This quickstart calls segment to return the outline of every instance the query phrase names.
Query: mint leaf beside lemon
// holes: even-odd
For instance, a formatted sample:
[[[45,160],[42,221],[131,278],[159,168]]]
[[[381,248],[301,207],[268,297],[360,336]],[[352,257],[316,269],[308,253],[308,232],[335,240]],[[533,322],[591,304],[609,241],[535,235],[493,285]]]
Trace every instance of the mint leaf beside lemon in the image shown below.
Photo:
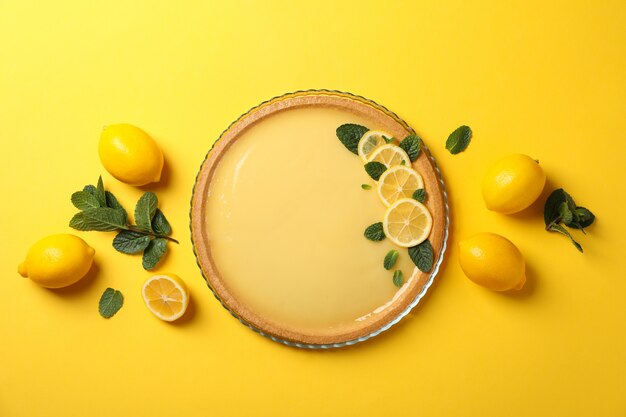
[[[338,138],[345,147],[353,153],[358,155],[358,146],[359,142],[362,137],[369,129],[365,127],[357,124],[345,124],[340,126],[336,130],[336,134]]]
[[[123,295],[119,290],[115,290],[111,288],[107,288],[102,295],[99,302],[99,312],[102,317],[107,319],[110,318],[118,312],[121,308],[123,304]]]
[[[421,272],[427,272],[431,270],[433,266],[434,260],[434,252],[431,244],[427,238],[421,243],[415,246],[409,248],[408,252],[410,257],[413,262],[418,268]]]
[[[385,234],[383,230],[383,222],[377,222],[367,227],[364,232],[364,236],[369,240],[376,241],[381,241],[385,239]]]
[[[420,142],[420,138],[415,134],[411,134],[403,139],[400,143],[399,146],[406,152],[409,157],[411,162],[415,161],[419,155],[421,148]]]
[[[577,206],[572,197],[561,188],[553,191],[548,197],[544,206],[544,220],[547,231],[553,231],[564,235],[568,237],[577,250],[583,253],[583,248],[573,237],[567,229],[561,225],[561,223],[570,228],[579,229],[584,233],[584,228],[589,226],[594,222],[595,218],[594,213],[583,207]]]

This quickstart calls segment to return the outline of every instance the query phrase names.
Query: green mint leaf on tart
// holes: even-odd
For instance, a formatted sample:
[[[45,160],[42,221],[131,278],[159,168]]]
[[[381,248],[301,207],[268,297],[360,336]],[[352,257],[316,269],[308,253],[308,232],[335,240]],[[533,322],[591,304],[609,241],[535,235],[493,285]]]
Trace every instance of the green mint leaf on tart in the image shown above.
[[[413,162],[418,158],[421,148],[420,142],[420,138],[415,134],[411,134],[403,139],[400,143],[399,146],[406,152],[409,157],[410,161]]]
[[[161,210],[157,208],[151,222],[154,232],[164,235],[171,235],[171,227],[169,223],[164,215]]]
[[[93,208],[97,208],[101,207],[99,202],[95,195],[83,190],[84,191],[78,191],[72,194],[71,201],[74,206],[80,210],[85,210]]]
[[[554,231],[562,234],[568,237],[576,248],[576,249],[582,253],[583,253],[583,249],[581,245],[576,241],[573,238],[567,229],[566,229],[562,226],[558,224],[551,224],[547,230],[550,231]]]
[[[386,255],[384,259],[383,265],[386,270],[391,270],[396,263],[396,262],[399,256],[399,254],[397,250],[394,249],[389,251]]]
[[[393,276],[393,284],[397,287],[399,288],[403,286],[404,280],[403,274],[401,270],[395,270]]]
[[[126,220],[120,211],[106,207],[99,207],[90,209],[84,210],[74,215],[69,224],[72,228],[83,231],[112,231],[126,227]]]
[[[106,203],[107,207],[109,207],[117,210],[121,212],[126,220],[125,222],[127,222],[127,212],[112,193],[108,191],[105,191],[105,195]]]
[[[381,241],[385,239],[385,235],[382,222],[378,222],[371,225],[366,228],[364,232],[364,236],[368,239],[372,241]]]
[[[450,134],[446,142],[446,148],[450,153],[454,155],[466,150],[471,140],[472,134],[471,128],[467,126],[463,125],[458,128]]]
[[[382,135],[382,137],[386,144],[392,143],[392,142],[396,140],[394,137],[390,137],[390,138],[384,135]]]
[[[376,181],[378,181],[381,175],[386,171],[387,167],[383,164],[379,162],[375,161],[365,163],[364,167],[369,176]]]
[[[146,192],[141,196],[136,205],[135,210],[135,221],[138,227],[143,230],[148,231],[152,231],[152,225],[151,221],[154,216],[155,215],[158,203],[158,200],[155,194],[151,192]]]
[[[83,231],[119,231],[113,240],[112,245],[117,251],[128,254],[134,254],[144,252],[142,262],[145,269],[151,269],[155,267],[166,251],[168,241],[179,243],[176,239],[169,237],[172,230],[170,225],[162,211],[157,207],[158,199],[154,193],[148,192],[141,196],[135,208],[136,225],[129,224],[127,212],[114,195],[110,192],[105,190],[101,176],[98,181],[98,186],[88,185],[82,190],[72,194],[71,201],[80,211],[73,216],[69,224],[72,228]]]
[[[111,288],[107,288],[102,295],[99,301],[99,312],[101,316],[107,319],[112,317],[114,315],[119,311],[123,304],[123,295],[119,290],[115,290]]]
[[[165,239],[161,238],[155,238],[149,242],[149,244],[145,250],[143,255],[142,262],[144,269],[149,270],[154,269],[161,259],[165,253],[167,249],[167,243]]]
[[[369,129],[363,126],[356,124],[343,124],[336,129],[336,134],[338,138],[344,146],[354,154],[358,154],[358,144],[361,138]]]
[[[117,251],[128,254],[135,254],[145,250],[151,241],[151,237],[148,235],[133,231],[127,230],[122,230],[115,237],[112,244]]]
[[[372,188],[372,186],[368,184],[361,184],[361,188],[364,190],[371,190]]]
[[[426,199],[426,193],[425,189],[421,188],[419,189],[418,189],[412,194],[412,198],[416,200],[421,203],[425,203],[424,202]]]
[[[431,244],[428,239],[421,243],[408,249],[409,256],[413,262],[418,268],[421,272],[427,272],[431,270],[433,266],[434,260],[434,252]]]

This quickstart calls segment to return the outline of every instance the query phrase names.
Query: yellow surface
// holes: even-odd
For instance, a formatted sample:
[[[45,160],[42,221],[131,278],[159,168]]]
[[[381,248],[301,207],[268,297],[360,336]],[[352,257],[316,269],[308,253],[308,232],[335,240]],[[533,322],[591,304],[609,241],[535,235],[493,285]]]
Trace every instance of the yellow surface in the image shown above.
[[[371,224],[384,220],[385,208],[374,189],[365,192],[360,185],[373,183],[364,169],[361,159],[347,150],[336,137],[336,127],[346,123],[358,123],[366,126],[367,121],[349,112],[330,108],[304,108],[277,113],[252,126],[241,135],[220,160],[211,181],[206,219],[212,257],[226,285],[236,298],[264,317],[284,327],[311,334],[347,332],[366,318],[381,312],[398,291],[392,282],[393,272],[383,269],[383,259],[388,251],[398,248],[388,239],[381,242],[372,242],[363,237],[364,229]],[[394,269],[402,270],[408,281],[416,268],[404,250]]]
[[[626,277],[622,265],[626,226],[624,217],[626,58],[626,3],[619,1],[550,3],[541,1],[487,2],[296,2],[36,2],[12,0],[0,3],[0,190],[3,200],[1,221],[0,416],[291,416],[295,415],[392,416],[623,416],[626,411]],[[188,236],[188,205],[195,173],[212,141],[238,115],[259,102],[279,93],[310,87],[334,88],[363,94],[391,108],[417,129],[438,159],[448,183],[453,213],[451,249],[434,291],[415,312],[392,331],[364,345],[331,353],[286,348],[254,334],[231,317],[208,292],[195,264]],[[98,174],[129,208],[145,189],[155,190],[181,244],[173,249],[159,270],[176,272],[188,282],[192,299],[188,318],[174,325],[158,321],[143,305],[140,290],[149,274],[141,269],[139,258],[113,252],[110,233],[80,233],[96,251],[96,268],[79,287],[51,292],[22,279],[15,270],[29,246],[44,235],[71,231],[66,225],[74,210],[68,198],[73,191],[97,179]],[[576,232],[586,251],[580,255],[564,237],[542,231],[541,203],[518,215],[504,216],[485,210],[479,189],[485,166],[503,155],[520,152],[539,159],[548,177],[548,189],[562,186],[599,216],[586,237]],[[486,291],[464,278],[457,263],[455,241],[481,230],[504,234],[520,248],[527,260],[529,284],[521,294],[510,296]],[[131,122],[147,130],[161,145],[167,158],[164,179],[156,186],[137,190],[106,175],[97,157],[97,141],[103,124]],[[98,297],[108,285],[125,294],[125,307],[109,321],[97,314]],[[443,147],[448,134],[462,123],[473,127],[474,138],[467,152],[451,157]]]

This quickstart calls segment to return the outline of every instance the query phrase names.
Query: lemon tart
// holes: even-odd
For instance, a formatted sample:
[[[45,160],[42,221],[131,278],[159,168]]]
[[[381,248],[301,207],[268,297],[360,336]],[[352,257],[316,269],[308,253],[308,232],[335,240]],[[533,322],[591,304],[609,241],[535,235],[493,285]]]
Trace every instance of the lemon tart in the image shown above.
[[[274,340],[301,347],[335,347],[354,343],[378,334],[398,321],[416,305],[431,285],[440,265],[445,247],[448,223],[446,196],[442,179],[433,159],[421,140],[421,150],[414,160],[397,143],[414,132],[406,123],[380,105],[352,94],[322,90],[285,94],[253,108],[226,129],[208,153],[197,176],[191,203],[191,224],[192,240],[198,263],[209,287],[227,309],[249,327]],[[417,268],[414,257],[390,238],[374,241],[364,237],[364,229],[397,214],[405,206],[426,213],[419,221],[430,221],[427,228],[416,229],[432,250],[430,269],[423,271]],[[363,167],[367,161],[401,172],[427,196],[422,203],[408,199],[407,183],[398,195],[403,198],[392,204],[387,200],[392,193],[385,189],[377,191],[378,184]],[[370,133],[358,149],[355,143],[351,153],[338,138],[338,127],[348,124],[366,127]],[[382,262],[393,249],[399,252],[390,271]],[[388,176],[384,184],[395,184]]]

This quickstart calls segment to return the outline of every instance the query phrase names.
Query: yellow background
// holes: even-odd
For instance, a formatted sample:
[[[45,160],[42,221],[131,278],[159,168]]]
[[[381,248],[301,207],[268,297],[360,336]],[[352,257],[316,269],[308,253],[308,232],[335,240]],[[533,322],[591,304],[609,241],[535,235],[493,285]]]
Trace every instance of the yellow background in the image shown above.
[[[626,412],[626,276],[623,267],[626,226],[624,208],[626,105],[626,5],[625,1],[515,2],[251,1],[127,2],[36,2],[17,0],[0,2],[1,277],[0,283],[0,416],[334,416],[624,416]],[[264,339],[238,323],[217,302],[206,287],[195,262],[189,238],[188,207],[194,176],[208,148],[229,123],[250,107],[275,95],[305,88],[332,88],[364,95],[397,112],[422,135],[443,169],[452,203],[451,250],[430,296],[392,331],[357,347],[329,352],[296,350]],[[73,231],[66,225],[75,211],[69,200],[71,193],[99,176],[129,209],[145,189],[154,190],[180,241],[158,270],[179,273],[190,287],[194,303],[186,319],[177,324],[162,323],[148,312],[140,297],[140,286],[150,274],[142,269],[139,258],[116,253],[111,247],[112,233],[76,232],[97,250],[95,267],[86,280],[68,290],[48,291],[18,276],[15,269],[32,243],[47,234]],[[455,242],[480,230],[505,234],[522,249],[529,269],[529,285],[518,295],[503,295],[478,288],[460,273]],[[160,142],[167,158],[166,176],[160,185],[138,189],[118,182],[102,169],[96,149],[102,125],[128,121],[144,128]],[[479,192],[485,166],[503,155],[520,152],[540,160],[549,180],[541,201],[520,215],[505,216],[486,211]],[[548,191],[562,186],[599,218],[585,236],[575,232],[586,251],[580,255],[564,237],[543,231],[542,204]],[[452,157],[443,146],[448,134],[462,123],[473,127],[474,138],[467,152]],[[108,285],[125,294],[124,308],[109,321],[97,313],[98,298]]]

